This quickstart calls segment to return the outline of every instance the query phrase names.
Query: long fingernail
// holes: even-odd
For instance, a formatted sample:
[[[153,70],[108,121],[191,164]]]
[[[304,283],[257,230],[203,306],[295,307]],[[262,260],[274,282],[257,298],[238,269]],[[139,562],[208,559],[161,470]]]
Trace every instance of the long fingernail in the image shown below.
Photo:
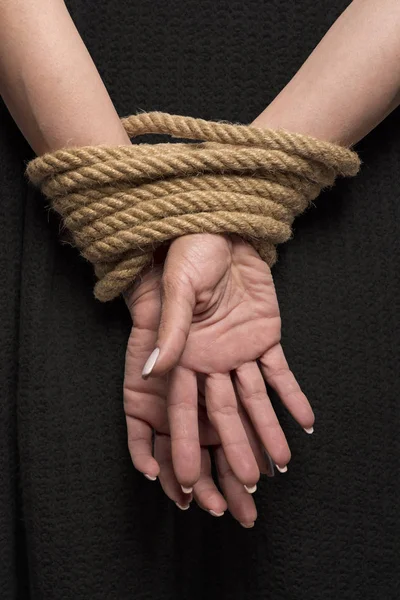
[[[308,434],[312,434],[314,432],[314,428],[312,427],[308,428],[303,428],[306,433]]]
[[[193,491],[193,487],[187,487],[181,486],[181,488],[183,492],[183,493],[188,494],[189,494]]]
[[[160,352],[160,348],[155,348],[148,358],[143,368],[142,373],[142,377],[147,377],[151,373],[158,358]]]
[[[180,503],[176,502],[176,505],[180,510],[185,511],[189,509],[190,508],[190,504],[184,506],[179,504]]]
[[[240,525],[245,528],[253,528],[255,523],[254,522],[248,523],[244,523],[240,522]]]
[[[280,473],[284,473],[287,472],[288,468],[287,466],[281,467],[276,464],[277,465],[275,465],[277,469]]]
[[[257,485],[255,485],[251,487],[244,485],[244,487],[249,494],[254,494],[257,489]]]
[[[220,517],[224,515],[224,512],[218,513],[212,510],[209,510],[209,512],[212,516],[216,517]]]
[[[155,476],[150,476],[150,475],[145,473],[144,475],[147,479],[151,481],[154,481],[158,478]]]

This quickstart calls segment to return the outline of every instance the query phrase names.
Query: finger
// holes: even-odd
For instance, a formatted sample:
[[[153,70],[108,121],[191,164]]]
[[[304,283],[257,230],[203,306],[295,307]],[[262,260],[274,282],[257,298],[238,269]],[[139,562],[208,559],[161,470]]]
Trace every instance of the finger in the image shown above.
[[[290,369],[286,360],[281,344],[277,344],[265,353],[260,359],[260,366],[267,383],[277,392],[282,402],[299,424],[305,429],[307,433],[312,433],[315,419],[313,411],[307,398],[301,389],[293,373]]]
[[[248,494],[241,483],[236,477],[231,468],[227,460],[226,456],[222,447],[218,446],[214,451],[216,465],[219,483],[227,502],[228,509],[233,517],[245,528],[252,528],[257,517],[257,512],[253,497],[252,495]]]
[[[193,312],[195,304],[195,293],[189,279],[178,269],[174,262],[167,261],[161,283],[161,315],[156,346],[143,367],[142,375],[146,377],[150,375],[159,376],[168,372],[177,364],[184,350],[192,321]]]
[[[165,378],[157,378],[145,380],[140,375],[142,365],[150,349],[154,346],[156,334],[148,323],[143,323],[143,318],[139,325],[135,324],[131,331],[126,350],[123,395],[125,414],[146,422],[154,429],[163,433],[168,433],[168,423],[166,405],[166,393],[167,387]]]
[[[252,361],[243,364],[235,370],[235,382],[240,399],[249,416],[262,443],[274,462],[281,468],[285,468],[291,457],[290,450],[284,433],[279,423],[278,419],[267,394],[265,383],[260,370],[256,362]]]
[[[174,368],[170,374],[168,384],[167,406],[171,440],[173,468],[177,479],[182,486],[190,490],[199,478],[201,463],[197,404],[197,387],[196,374],[190,370],[179,366]]]
[[[236,476],[249,490],[255,488],[260,475],[256,460],[252,451],[244,428],[238,413],[236,397],[232,382],[229,374],[212,374],[206,378],[205,389],[207,412],[209,419],[215,428],[219,436],[226,455],[227,460]]]
[[[227,504],[224,498],[218,489],[211,475],[211,464],[210,453],[207,448],[201,448],[201,471],[199,479],[194,486],[194,498],[199,506],[203,509],[207,511],[213,516],[218,517],[222,516],[227,509]]]
[[[169,437],[156,433],[154,444],[154,454],[160,466],[159,480],[163,490],[168,497],[182,510],[186,510],[189,508],[192,498],[192,494],[184,494],[175,476],[172,463],[171,445],[171,441]]]
[[[156,479],[160,471],[159,465],[153,456],[152,445],[152,428],[148,423],[138,418],[126,415],[128,446],[132,461],[135,468],[144,474],[148,479],[152,480]]]

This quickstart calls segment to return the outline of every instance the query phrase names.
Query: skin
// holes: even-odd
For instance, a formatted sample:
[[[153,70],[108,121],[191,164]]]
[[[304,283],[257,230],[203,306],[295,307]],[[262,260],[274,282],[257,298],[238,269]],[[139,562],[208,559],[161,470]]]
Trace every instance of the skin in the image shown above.
[[[182,495],[180,484],[193,484],[195,499],[205,508],[219,514],[227,507],[242,524],[250,527],[256,518],[254,502],[243,486],[257,481],[259,473],[269,470],[261,448],[264,444],[281,467],[291,458],[284,437],[271,411],[265,391],[261,391],[260,371],[253,361],[263,355],[263,375],[275,385],[282,400],[303,427],[312,426],[312,411],[284,361],[280,346],[280,320],[272,279],[267,269],[245,244],[236,244],[222,236],[186,236],[171,243],[165,269],[156,268],[126,295],[132,315],[151,320],[148,337],[136,338],[134,329],[127,349],[125,395],[129,446],[136,467],[151,476],[158,474],[163,488],[170,497],[186,506],[191,494]],[[0,0],[0,93],[25,137],[38,155],[62,147],[97,144],[120,145],[130,144],[99,74],[72,21],[62,0]],[[300,69],[280,93],[252,123],[260,127],[283,128],[349,146],[355,144],[387,116],[400,103],[400,35],[400,3],[396,0],[354,0],[334,24]],[[212,441],[225,500],[211,481],[207,445]],[[147,357],[157,344],[162,349],[151,376],[145,380],[139,375]],[[261,314],[253,344],[246,344],[246,328],[255,326],[249,308],[254,305]],[[200,253],[212,255],[216,278],[209,279],[209,262],[201,267],[190,262]],[[263,281],[252,295],[246,294],[245,277],[259,277],[261,272]],[[153,426],[157,430],[154,458],[148,455],[148,433]],[[230,368],[235,369],[235,397],[228,376]],[[235,319],[235,336],[229,334],[230,319]],[[192,392],[182,398],[183,381]],[[280,389],[276,382],[277,372],[284,375]],[[140,403],[141,394],[152,398],[152,402]],[[181,452],[189,459],[185,466],[182,462]],[[184,307],[182,312],[173,310],[174,305]],[[197,267],[188,274],[187,267],[191,265]],[[143,465],[138,459],[143,448]],[[266,413],[273,427],[266,425]]]
[[[220,438],[228,462],[237,478],[248,487],[254,487],[259,477],[259,471],[237,411],[238,395],[262,443],[275,463],[283,467],[290,461],[290,452],[288,444],[267,396],[264,379],[277,391],[286,407],[303,427],[312,427],[314,420],[312,409],[288,366],[280,343],[281,323],[277,298],[270,270],[252,247],[236,237],[196,235],[189,238],[179,238],[170,249],[161,280],[162,316],[158,331],[158,343],[164,350],[156,364],[159,374],[169,372],[169,386],[167,398],[175,472],[179,482],[185,487],[191,487],[197,479],[200,469],[197,408],[198,386],[195,374],[201,374],[202,391],[205,395],[207,416]],[[174,265],[181,257],[185,257],[177,280]],[[136,370],[129,382],[134,393],[138,375]],[[134,320],[136,303],[134,298],[128,301]]]
[[[140,373],[150,345],[154,344],[157,337],[161,305],[160,283],[162,278],[162,267],[158,266],[146,274],[139,284],[135,284],[128,298],[128,303],[135,325],[132,329],[127,348],[124,388],[124,402],[128,433],[128,442],[134,466],[151,478],[158,476],[167,495],[181,507],[187,506],[193,495],[198,504],[204,509],[219,515],[228,509],[239,522],[251,525],[255,521],[257,513],[253,499],[235,475],[228,462],[218,433],[209,421],[204,395],[205,391],[204,378],[193,376],[189,370],[177,374],[185,378],[188,374],[194,387],[199,387],[199,403],[194,389],[193,401],[183,405],[176,402],[172,394],[175,384],[168,386],[167,376],[143,379]],[[243,408],[239,406],[240,424],[244,427],[251,450],[250,459],[256,461],[256,470],[271,475],[272,471],[265,457],[258,437]],[[187,411],[192,414],[191,425],[194,430],[198,428],[198,436],[179,435],[179,422],[186,417]],[[222,496],[211,477],[211,469],[209,445],[212,445]],[[194,455],[199,461],[192,494],[184,494],[180,483],[192,484],[192,470],[196,463]],[[173,435],[171,445],[168,411],[178,409],[175,419],[171,419]],[[152,430],[157,432],[153,458],[152,443]],[[177,462],[172,466],[173,454],[177,455]],[[215,236],[217,245],[221,243],[219,236]],[[174,472],[181,473],[179,482]],[[201,445],[195,443],[199,438]],[[185,467],[185,457],[188,463]]]
[[[175,502],[182,503],[181,487],[192,488],[195,498],[200,505],[217,513],[223,510],[222,499],[215,486],[207,485],[207,496],[204,492],[204,458],[199,425],[210,424],[215,432],[216,459],[220,482],[222,473],[226,472],[227,500],[229,510],[241,523],[254,523],[256,507],[247,492],[255,488],[261,472],[269,472],[263,453],[264,447],[277,465],[283,467],[290,461],[290,449],[268,397],[263,377],[278,394],[295,419],[304,427],[311,427],[314,421],[312,409],[287,364],[280,342],[281,324],[277,299],[270,270],[252,247],[236,237],[196,235],[181,237],[171,246],[163,271],[152,269],[126,296],[134,324],[128,344],[124,388],[124,392],[131,456],[136,468],[150,476],[163,478],[163,464],[158,461],[157,450],[152,453],[152,429],[165,434],[165,422],[168,417],[174,484],[164,490]],[[149,347],[157,342],[165,350],[157,366],[161,374],[168,371],[168,385],[165,377],[152,377],[144,380],[139,373]],[[154,411],[151,420],[143,418],[143,406]],[[175,261],[183,257],[179,278],[176,278]],[[160,325],[161,302],[163,306]]]

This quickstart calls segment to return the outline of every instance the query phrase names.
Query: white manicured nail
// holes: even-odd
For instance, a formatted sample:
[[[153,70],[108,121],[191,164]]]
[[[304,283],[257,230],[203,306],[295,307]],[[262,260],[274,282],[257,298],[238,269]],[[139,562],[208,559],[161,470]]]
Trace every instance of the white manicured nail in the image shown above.
[[[180,505],[177,501],[176,504],[176,505],[180,510],[185,511],[189,509],[190,508],[190,504],[186,505],[188,506],[184,506]]]
[[[249,487],[245,485],[244,486],[244,487],[249,494],[254,494],[257,489],[257,485],[251,486],[253,487]]]
[[[183,492],[183,493],[188,494],[189,494],[193,491],[193,487],[187,487],[181,486],[181,488]]]
[[[242,523],[241,521],[240,525],[245,528],[253,528],[254,526],[254,522],[250,523]]]
[[[212,516],[216,517],[220,517],[224,515],[224,512],[218,513],[212,510],[209,510],[209,512]]]
[[[280,466],[276,465],[275,465],[277,469],[280,473],[283,473],[287,472],[288,468],[289,467],[285,466],[281,468]]]
[[[158,478],[155,476],[151,476],[147,474],[144,474],[144,475],[147,479],[151,481],[154,481]]]
[[[160,352],[160,348],[155,348],[152,353],[151,353],[144,366],[142,372],[142,376],[147,376],[151,373],[158,358]]]
[[[312,427],[308,428],[304,428],[304,431],[308,434],[312,434],[314,432],[314,428]]]

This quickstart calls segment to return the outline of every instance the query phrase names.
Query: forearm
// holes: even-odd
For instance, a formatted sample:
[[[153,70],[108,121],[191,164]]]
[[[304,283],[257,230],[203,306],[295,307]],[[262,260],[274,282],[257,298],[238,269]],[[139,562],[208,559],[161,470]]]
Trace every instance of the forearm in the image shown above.
[[[62,0],[0,0],[0,92],[10,112],[34,151],[38,154],[68,146],[76,146],[106,143],[110,145],[129,144],[129,140],[98,72]]]
[[[396,0],[354,0],[337,20],[293,78],[267,108],[253,122],[255,126],[286,129],[347,146],[351,146],[361,139],[385,118],[400,102],[400,2]]]

